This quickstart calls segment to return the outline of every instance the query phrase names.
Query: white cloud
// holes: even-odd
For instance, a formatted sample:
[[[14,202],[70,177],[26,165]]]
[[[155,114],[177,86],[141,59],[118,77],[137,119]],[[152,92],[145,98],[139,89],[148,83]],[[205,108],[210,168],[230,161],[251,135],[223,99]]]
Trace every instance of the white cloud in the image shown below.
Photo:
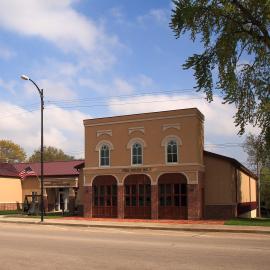
[[[141,87],[144,88],[152,87],[154,83],[153,79],[143,74],[140,74],[138,77],[138,82]]]
[[[2,44],[0,44],[0,59],[7,60],[8,60],[14,57],[15,55],[16,57],[16,55],[15,51]]]
[[[38,86],[44,90],[44,98],[45,100],[52,99],[68,99],[75,98],[76,96],[76,92],[70,88],[68,84],[63,82],[43,79],[37,82]],[[27,94],[33,96],[37,95],[37,90],[32,84],[28,83],[26,84],[25,85],[25,89]]]
[[[49,145],[63,149],[68,154],[74,155],[78,158],[83,156],[84,146],[84,142],[83,119],[90,118],[90,116],[76,110],[66,110],[53,106],[46,106],[44,113],[44,144]],[[19,144],[27,151],[28,155],[32,153],[34,149],[40,148],[40,113],[39,109],[30,113],[26,110],[10,103],[4,102],[0,102],[0,139],[9,139]]]
[[[7,91],[13,94],[15,93],[15,89],[14,91],[16,84],[16,82],[12,80],[13,81],[6,81],[1,78],[0,79],[0,88],[4,89],[4,91]]]
[[[146,24],[145,23],[150,21],[154,21],[161,24],[165,24],[167,26],[169,22],[169,14],[170,14],[168,9],[151,9],[149,12],[143,15],[137,17],[137,21],[142,24]]]
[[[110,34],[106,32],[103,25],[94,21],[80,13],[73,7],[78,0],[29,0],[25,1],[19,0],[2,0],[0,12],[0,28],[15,32],[23,36],[36,37],[46,40],[66,53],[74,53],[78,59],[78,64],[81,68],[85,68],[100,71],[107,69],[116,62],[115,49],[123,46],[115,35]]]
[[[122,79],[118,78],[117,77],[114,81],[114,88],[119,92],[117,93],[124,94],[131,94],[134,90],[133,86],[126,81]]]
[[[123,13],[123,11],[121,7],[113,7],[115,8],[111,8],[109,12],[110,12],[110,14],[118,23],[122,23],[125,22],[124,17],[125,17]]]
[[[96,46],[96,40],[101,33],[95,24],[84,16],[73,9],[72,4],[76,1],[68,0],[38,0],[40,1],[32,0],[25,1],[17,0],[1,0],[0,21],[0,25],[4,28],[26,35],[33,36],[38,36],[43,38],[66,50],[80,49],[89,50]]]
[[[235,109],[233,105],[226,104],[222,104],[222,99],[217,96],[214,97],[214,101],[209,104],[206,100],[201,97],[196,98],[183,95],[175,95],[171,96],[165,95],[147,95],[147,96],[128,98],[130,99],[111,99],[108,104],[112,114],[128,114],[149,112],[156,111],[160,111],[196,107],[205,115],[205,129],[206,137],[210,136],[236,136],[238,130],[235,126],[233,116],[235,112]],[[252,127],[248,127],[246,131],[256,131]]]
[[[111,81],[113,82],[107,83],[99,82],[93,79],[80,79],[79,82],[81,86],[85,86],[86,87],[90,90],[92,90],[101,94],[113,95],[126,94],[130,94],[135,90],[133,85],[121,78],[115,78]]]

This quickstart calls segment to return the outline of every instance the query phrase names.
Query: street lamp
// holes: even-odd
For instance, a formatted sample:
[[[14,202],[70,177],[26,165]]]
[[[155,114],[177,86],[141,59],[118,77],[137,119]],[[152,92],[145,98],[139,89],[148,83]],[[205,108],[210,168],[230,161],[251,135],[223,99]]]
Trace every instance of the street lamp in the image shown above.
[[[21,79],[30,81],[34,84],[38,91],[40,96],[41,102],[41,138],[40,155],[41,173],[41,222],[43,222],[44,218],[44,201],[43,197],[44,193],[43,191],[44,185],[44,161],[43,152],[44,148],[43,143],[43,118],[44,102],[43,89],[40,89],[38,86],[32,79],[25,75],[21,75]]]

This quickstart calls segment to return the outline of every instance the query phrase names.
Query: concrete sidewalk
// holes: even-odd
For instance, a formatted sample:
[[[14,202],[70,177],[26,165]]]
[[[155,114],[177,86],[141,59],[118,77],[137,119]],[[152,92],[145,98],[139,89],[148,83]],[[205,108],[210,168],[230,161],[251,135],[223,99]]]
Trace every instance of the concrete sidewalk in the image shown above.
[[[106,220],[75,218],[65,218],[45,219],[43,223],[41,223],[39,218],[29,218],[5,216],[0,216],[0,223],[32,224],[43,225],[69,226],[80,227],[110,228],[127,229],[143,229],[156,230],[179,231],[208,232],[217,232],[240,233],[251,233],[266,234],[270,234],[270,227],[256,226],[243,226],[223,225],[218,222],[210,222],[206,223],[196,222],[196,221],[184,224],[185,223],[177,223],[174,221],[150,221],[144,222],[141,220],[132,220],[128,221],[124,220],[120,220],[114,219]]]

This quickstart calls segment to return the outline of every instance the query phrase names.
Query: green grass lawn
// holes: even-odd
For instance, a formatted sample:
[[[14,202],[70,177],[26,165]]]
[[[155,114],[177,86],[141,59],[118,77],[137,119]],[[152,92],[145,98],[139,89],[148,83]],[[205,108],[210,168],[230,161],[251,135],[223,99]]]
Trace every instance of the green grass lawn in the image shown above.
[[[20,213],[16,210],[6,210],[4,211],[0,211],[0,215],[9,215],[18,214]]]
[[[0,215],[6,215],[6,217],[26,218],[40,218],[40,215],[29,215],[16,211],[0,211]],[[71,216],[67,213],[66,212],[63,216],[61,213],[57,212],[55,213],[46,213],[46,215],[44,215],[44,219],[48,219],[61,218]]]
[[[249,226],[270,226],[270,218],[255,218],[251,219],[245,218],[236,218],[238,219],[233,219],[225,221],[225,225],[232,225]]]

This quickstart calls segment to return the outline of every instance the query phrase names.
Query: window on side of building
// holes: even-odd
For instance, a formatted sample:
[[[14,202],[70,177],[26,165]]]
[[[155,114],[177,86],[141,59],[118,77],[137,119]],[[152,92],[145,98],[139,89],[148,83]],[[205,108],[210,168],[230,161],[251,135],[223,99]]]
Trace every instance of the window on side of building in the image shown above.
[[[132,146],[132,165],[142,165],[143,161],[143,153],[142,146],[141,144],[136,142]]]
[[[104,144],[103,144],[100,149],[100,166],[110,166],[110,150],[108,145]]]
[[[177,163],[178,161],[178,145],[176,140],[169,140],[167,144],[167,156],[166,154],[167,163]]]

